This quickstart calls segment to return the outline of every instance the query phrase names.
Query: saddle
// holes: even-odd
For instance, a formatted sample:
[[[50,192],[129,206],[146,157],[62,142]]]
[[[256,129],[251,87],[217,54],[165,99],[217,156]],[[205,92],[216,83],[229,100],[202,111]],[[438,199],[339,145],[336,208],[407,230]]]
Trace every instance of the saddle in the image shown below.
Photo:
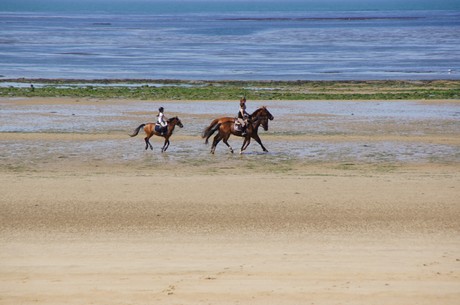
[[[234,123],[234,127],[235,131],[241,131],[243,130],[243,126],[239,119],[237,118],[235,118]]]
[[[166,134],[167,132],[167,126],[163,127],[161,125],[157,124],[155,124],[155,130],[156,132],[161,134],[162,135]]]

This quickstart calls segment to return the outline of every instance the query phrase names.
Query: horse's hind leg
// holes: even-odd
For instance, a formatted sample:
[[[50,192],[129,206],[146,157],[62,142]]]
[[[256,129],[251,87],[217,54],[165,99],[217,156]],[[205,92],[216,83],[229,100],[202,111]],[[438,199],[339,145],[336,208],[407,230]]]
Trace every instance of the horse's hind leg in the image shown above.
[[[147,150],[150,146],[151,151],[152,149],[153,151],[153,147],[150,142],[150,140],[149,142],[150,137],[145,137],[146,147],[145,149]]]
[[[220,134],[218,134],[214,137],[213,142],[211,149],[211,153],[214,154],[217,144],[219,143],[222,138],[221,138]]]
[[[227,146],[230,150],[230,151],[233,155],[234,152],[231,146],[229,145],[228,140],[229,136],[226,137],[225,138],[224,136],[223,141]]]

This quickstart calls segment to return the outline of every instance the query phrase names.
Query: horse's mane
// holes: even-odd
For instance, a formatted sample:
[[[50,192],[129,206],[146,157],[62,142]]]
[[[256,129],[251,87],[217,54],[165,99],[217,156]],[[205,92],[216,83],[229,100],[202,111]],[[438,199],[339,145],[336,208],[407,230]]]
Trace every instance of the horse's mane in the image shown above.
[[[261,111],[266,109],[266,106],[262,106],[255,110],[251,116],[256,116],[260,111],[261,113]]]
[[[168,123],[173,122],[171,121],[176,120],[179,118],[176,116],[174,117],[172,117],[167,120]]]

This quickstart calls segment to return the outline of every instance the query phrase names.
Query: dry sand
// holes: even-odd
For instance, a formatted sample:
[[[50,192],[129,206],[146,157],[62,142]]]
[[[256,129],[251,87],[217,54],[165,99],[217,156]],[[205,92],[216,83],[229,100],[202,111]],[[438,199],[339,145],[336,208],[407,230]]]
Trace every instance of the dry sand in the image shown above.
[[[205,154],[204,161],[190,163],[160,158],[154,168],[144,165],[146,159],[159,152],[141,151],[139,160],[99,160],[100,149],[90,150],[81,155],[64,158],[61,152],[50,149],[50,142],[68,140],[69,134],[35,133],[0,133],[1,156],[0,179],[0,304],[327,304],[460,304],[460,166],[459,162],[353,163],[297,160],[279,161],[267,168],[263,166],[265,155],[256,155],[257,164],[219,150],[222,160]],[[403,141],[448,143],[459,149],[460,140],[455,131],[447,135],[405,136]],[[108,135],[116,142],[120,135],[80,134],[70,139],[78,145],[88,145]],[[29,141],[44,141],[18,157],[12,150],[19,151],[18,145],[27,148]],[[26,107],[46,103],[42,98],[17,101]],[[340,141],[332,136],[314,136],[315,141]],[[272,135],[272,141],[282,141],[283,135]],[[309,141],[303,135],[288,141]],[[372,128],[372,122],[364,122],[363,128]]]

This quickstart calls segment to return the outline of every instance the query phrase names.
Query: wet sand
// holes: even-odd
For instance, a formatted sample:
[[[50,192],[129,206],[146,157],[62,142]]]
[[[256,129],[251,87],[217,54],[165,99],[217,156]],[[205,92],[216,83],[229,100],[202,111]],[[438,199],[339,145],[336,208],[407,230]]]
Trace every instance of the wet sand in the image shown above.
[[[282,103],[267,105],[275,117],[268,132],[259,132],[270,153],[264,154],[255,142],[244,155],[232,154],[220,143],[215,155],[210,155],[198,132],[218,113],[227,111],[226,101],[201,113],[201,103],[167,102],[165,108],[182,119],[185,127],[173,136],[167,154],[160,154],[161,140],[153,139],[154,151],[145,151],[142,136],[128,137],[133,128],[151,117],[157,102],[59,99],[1,99],[0,106],[12,120],[0,122],[0,209],[0,304],[396,304],[458,304],[460,300],[460,136],[460,125],[456,116],[460,106],[458,101],[430,102],[427,112],[440,111],[435,114],[401,118],[392,114],[401,102],[372,115],[332,113],[319,102],[317,114],[303,113],[294,117],[282,111]],[[287,127],[301,116],[306,125]],[[41,124],[31,124],[20,131],[26,119]],[[230,143],[237,148],[241,140],[232,137]],[[149,111],[139,110],[148,105]]]

